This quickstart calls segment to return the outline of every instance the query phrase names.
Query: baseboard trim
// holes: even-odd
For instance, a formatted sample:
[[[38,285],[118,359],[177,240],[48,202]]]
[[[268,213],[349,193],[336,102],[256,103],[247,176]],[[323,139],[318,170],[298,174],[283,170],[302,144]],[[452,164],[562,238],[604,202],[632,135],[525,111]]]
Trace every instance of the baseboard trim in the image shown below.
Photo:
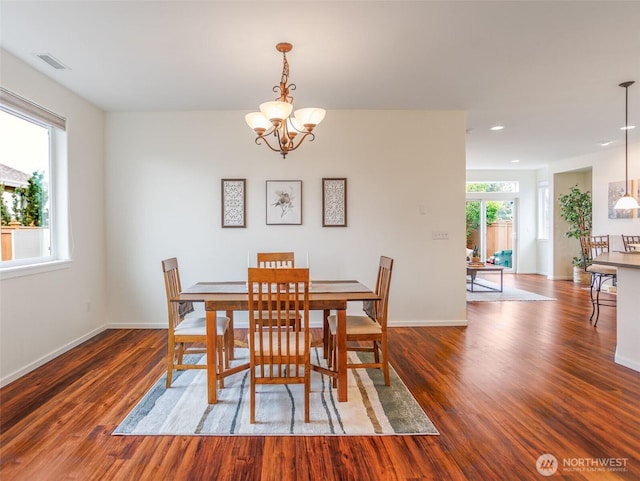
[[[464,327],[468,326],[468,321],[465,319],[461,320],[413,320],[395,321],[391,321],[388,323],[388,327],[457,327]]]
[[[109,328],[105,325],[103,325],[53,351],[18,370],[0,379],[0,387],[3,387],[45,364],[68,351],[99,334]]]
[[[468,321],[464,319],[462,320],[411,320],[389,321],[388,327],[464,327],[468,325]],[[147,323],[119,323],[117,324],[108,324],[106,328],[113,329],[166,329],[167,325],[163,323],[145,324]],[[239,328],[248,328],[248,321],[244,320],[236,321],[234,323],[234,327]],[[310,321],[310,328],[322,328],[322,321]]]
[[[164,323],[111,323],[107,324],[107,329],[167,329],[168,327],[167,323],[163,322]]]
[[[614,361],[618,364],[638,372],[640,372],[640,364],[637,360],[633,360],[623,356],[621,356],[616,352],[614,356]]]

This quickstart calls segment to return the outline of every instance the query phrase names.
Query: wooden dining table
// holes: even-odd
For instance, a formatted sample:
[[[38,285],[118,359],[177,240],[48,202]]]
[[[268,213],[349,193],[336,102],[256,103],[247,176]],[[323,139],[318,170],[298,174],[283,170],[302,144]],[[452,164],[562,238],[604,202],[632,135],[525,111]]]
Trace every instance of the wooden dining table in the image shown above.
[[[312,364],[312,369],[337,379],[337,397],[340,402],[348,402],[347,379],[347,354],[346,315],[347,303],[351,301],[379,300],[379,296],[364,284],[355,280],[312,280],[310,284],[309,297],[309,309],[323,311],[324,329],[328,329],[328,317],[332,311],[336,311],[337,323],[337,361],[335,370]],[[222,282],[199,282],[182,291],[179,296],[171,301],[177,302],[184,301],[203,302],[205,307],[207,334],[207,379],[208,401],[211,405],[217,402],[218,374],[216,364],[216,319],[218,311],[224,311],[230,319],[230,328],[233,332],[234,311],[249,311],[249,303],[246,281],[224,281]],[[328,347],[324,345],[325,356]],[[324,335],[325,343],[328,336]]]

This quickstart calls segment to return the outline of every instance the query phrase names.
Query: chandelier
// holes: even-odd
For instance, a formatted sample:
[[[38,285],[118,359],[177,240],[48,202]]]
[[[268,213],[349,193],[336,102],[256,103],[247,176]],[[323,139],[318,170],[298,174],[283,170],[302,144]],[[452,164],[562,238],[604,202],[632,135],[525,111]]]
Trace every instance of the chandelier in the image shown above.
[[[629,187],[628,172],[628,132],[629,128],[628,121],[628,87],[634,84],[634,81],[628,81],[620,84],[618,86],[625,88],[625,125],[624,129],[625,131],[625,193],[617,202],[614,207],[614,209],[635,209],[640,208],[635,198],[629,194],[628,185]]]
[[[281,154],[284,159],[289,152],[297,149],[308,136],[311,142],[316,136],[311,132],[325,118],[326,110],[319,108],[305,108],[296,110],[291,117],[293,106],[293,97],[289,95],[289,91],[297,89],[295,84],[288,84],[289,66],[286,55],[293,47],[291,43],[278,43],[275,48],[283,54],[283,68],[280,83],[273,87],[273,91],[280,94],[275,100],[263,103],[259,106],[260,112],[249,113],[245,117],[246,123],[258,134],[254,142],[259,145],[263,142],[272,150]],[[270,143],[268,137],[272,137]]]

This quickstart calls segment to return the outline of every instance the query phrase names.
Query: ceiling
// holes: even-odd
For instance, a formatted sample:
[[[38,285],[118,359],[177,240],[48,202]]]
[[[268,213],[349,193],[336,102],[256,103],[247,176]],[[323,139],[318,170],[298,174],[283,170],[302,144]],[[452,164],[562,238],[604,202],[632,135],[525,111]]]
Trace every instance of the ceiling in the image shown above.
[[[283,61],[274,44],[283,41],[294,43],[289,58],[296,107],[316,106],[328,109],[325,122],[331,122],[331,109],[414,109],[467,111],[467,167],[471,169],[533,169],[566,158],[624,145],[624,90],[617,84],[631,79],[638,83],[629,89],[629,124],[640,124],[640,1],[350,1],[294,1],[282,2],[260,1],[10,1],[0,0],[0,47],[106,111],[229,110],[256,111],[258,104],[275,96],[271,89],[279,81]],[[403,133],[394,131],[393,125],[382,125],[373,135],[401,142]],[[57,71],[36,56],[47,53],[70,68]],[[640,138],[639,128],[629,131],[629,143]],[[500,131],[488,130],[497,123],[506,127]],[[608,140],[615,142],[606,148],[599,143]]]

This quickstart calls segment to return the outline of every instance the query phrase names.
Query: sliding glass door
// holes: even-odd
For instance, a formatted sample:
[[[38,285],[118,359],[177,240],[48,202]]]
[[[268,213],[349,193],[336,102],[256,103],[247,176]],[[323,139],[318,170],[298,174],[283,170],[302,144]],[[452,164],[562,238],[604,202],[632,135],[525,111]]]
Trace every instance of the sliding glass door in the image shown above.
[[[516,238],[515,225],[515,219],[516,203],[514,199],[502,200],[496,200],[483,198],[473,199],[468,197],[466,208],[466,222],[467,248],[472,249],[477,246],[482,261],[488,263],[503,267],[507,270],[515,270],[515,260],[516,256],[514,239]]]

